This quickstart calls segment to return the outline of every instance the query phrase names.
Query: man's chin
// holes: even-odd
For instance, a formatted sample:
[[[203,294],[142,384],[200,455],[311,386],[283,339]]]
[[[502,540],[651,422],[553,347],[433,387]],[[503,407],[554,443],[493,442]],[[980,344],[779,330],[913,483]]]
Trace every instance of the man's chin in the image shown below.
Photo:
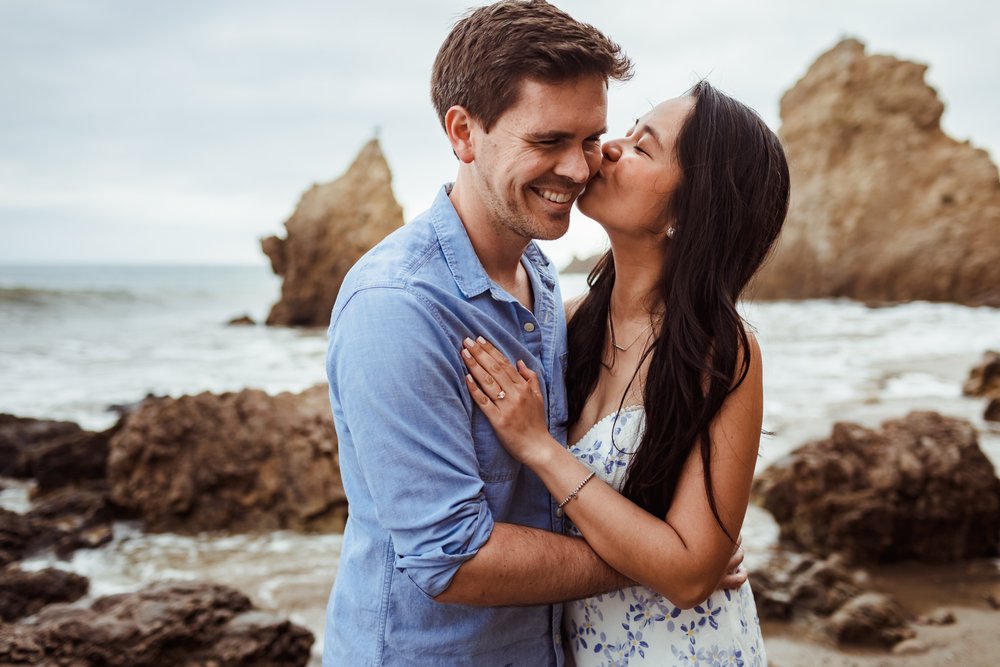
[[[545,223],[537,227],[537,233],[533,236],[537,240],[547,241],[559,239],[567,233],[569,226],[569,215],[567,214],[557,219],[548,219]]]

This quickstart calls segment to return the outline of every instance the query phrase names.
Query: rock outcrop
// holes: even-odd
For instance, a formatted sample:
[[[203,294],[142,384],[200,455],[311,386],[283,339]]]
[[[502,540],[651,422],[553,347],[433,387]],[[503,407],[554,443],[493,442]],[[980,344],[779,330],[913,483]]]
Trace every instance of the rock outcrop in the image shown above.
[[[281,298],[272,308],[267,319],[267,325],[302,326],[327,326],[335,299],[346,273],[361,256],[403,223],[402,209],[395,199],[391,187],[391,173],[377,141],[373,140],[366,144],[345,174],[333,182],[315,185],[305,192],[292,216],[285,223],[287,237],[283,239],[273,236],[262,240],[262,249],[270,259],[273,271],[283,278]]]
[[[254,610],[249,599],[237,591],[220,585],[191,582],[162,582],[137,592],[99,598],[88,608],[53,603],[41,610],[30,623],[0,624],[0,665],[105,665],[111,667],[151,667],[163,665],[230,665],[299,667],[307,664],[314,638],[308,630],[267,613]]]
[[[820,561],[807,555],[788,552],[775,553],[749,573],[760,619],[800,622],[803,627],[842,644],[890,647],[915,635],[906,613],[896,601],[882,594],[863,590],[868,575],[864,571],[850,568],[837,556]]]
[[[574,254],[570,262],[562,269],[560,273],[567,274],[589,274],[603,254],[604,253],[579,258]]]
[[[47,605],[58,602],[74,602],[88,592],[89,582],[85,577],[53,568],[47,568],[33,572],[26,572],[16,567],[12,566],[0,571],[0,621],[9,623],[37,612]]]
[[[35,454],[38,450],[66,439],[80,437],[87,433],[78,424],[71,422],[19,417],[8,414],[0,414],[0,475],[19,478],[25,478],[33,475],[32,466]]]
[[[944,105],[923,79],[927,66],[882,55],[867,55],[861,42],[848,38],[823,55],[781,100],[781,136],[790,163],[792,188],[790,212],[775,254],[755,281],[753,292],[759,298],[848,297],[875,303],[914,300],[946,301],[1000,306],[1000,178],[987,152],[946,136],[939,125]]]
[[[258,390],[146,400],[130,413],[110,444],[109,477],[112,498],[117,504],[136,513],[150,530],[179,532],[296,529],[341,530],[346,519],[346,499],[340,479],[335,433],[325,385],[319,385],[301,394],[283,393],[272,397]]]
[[[913,559],[934,562],[997,556],[1000,539],[1000,482],[992,465],[978,445],[976,431],[970,423],[931,412],[913,412],[902,419],[885,422],[877,432],[851,423],[835,423],[831,438],[804,445],[765,470],[754,483],[754,498],[774,515],[779,524],[782,541],[822,556],[839,553],[858,563],[874,563]]]
[[[33,505],[28,513],[20,514],[0,508],[0,567],[19,560],[40,551],[51,549],[60,557],[66,557],[78,548],[97,548],[110,541],[113,535],[112,521],[118,514],[103,489],[88,489],[68,487],[51,494]]]
[[[971,370],[968,380],[963,384],[963,393],[968,396],[977,397],[986,397],[988,401],[984,414],[984,420],[1000,422],[1000,353],[993,351],[986,351],[984,355],[982,362]]]

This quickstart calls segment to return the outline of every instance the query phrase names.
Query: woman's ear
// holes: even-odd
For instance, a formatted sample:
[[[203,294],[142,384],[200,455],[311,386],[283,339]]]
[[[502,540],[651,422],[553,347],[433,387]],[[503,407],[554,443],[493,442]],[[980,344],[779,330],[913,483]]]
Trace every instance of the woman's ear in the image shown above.
[[[473,131],[474,120],[464,107],[456,105],[449,108],[445,115],[445,129],[455,155],[463,163],[467,164],[473,162],[474,158]]]

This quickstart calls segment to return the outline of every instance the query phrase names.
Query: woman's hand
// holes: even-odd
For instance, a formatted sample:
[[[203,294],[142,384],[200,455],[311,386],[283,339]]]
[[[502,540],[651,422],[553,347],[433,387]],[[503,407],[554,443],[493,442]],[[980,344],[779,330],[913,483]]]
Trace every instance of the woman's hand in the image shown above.
[[[466,377],[467,387],[473,399],[488,419],[508,453],[518,461],[532,467],[532,458],[544,454],[550,444],[558,445],[548,432],[544,398],[540,389],[536,373],[531,371],[520,359],[515,367],[490,343],[480,336],[476,341],[466,337],[461,354],[469,372]]]

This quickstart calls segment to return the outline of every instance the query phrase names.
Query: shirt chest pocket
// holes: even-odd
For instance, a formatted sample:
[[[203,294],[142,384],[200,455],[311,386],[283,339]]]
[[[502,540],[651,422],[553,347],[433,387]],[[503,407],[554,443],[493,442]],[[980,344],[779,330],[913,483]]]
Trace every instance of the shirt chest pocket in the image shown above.
[[[472,417],[472,430],[475,450],[479,466],[480,476],[485,483],[508,481],[514,479],[520,467],[519,463],[508,454],[498,439],[492,426],[482,412],[476,409]]]

